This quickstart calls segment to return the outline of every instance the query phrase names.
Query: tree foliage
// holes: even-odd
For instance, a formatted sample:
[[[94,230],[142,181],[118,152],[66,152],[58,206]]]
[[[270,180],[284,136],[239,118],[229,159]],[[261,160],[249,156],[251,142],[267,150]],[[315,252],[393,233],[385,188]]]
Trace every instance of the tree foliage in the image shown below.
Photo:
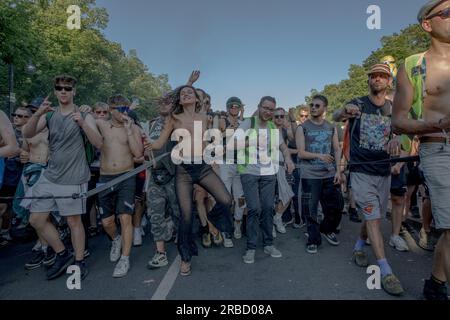
[[[142,107],[137,111],[143,119],[149,119],[157,113],[154,103],[155,98],[165,91],[170,90],[167,75],[154,75],[139,58],[135,50],[125,53],[120,44],[108,40],[102,33],[108,22],[108,15],[105,9],[96,7],[95,0],[6,0],[0,4],[0,64],[0,81],[1,93],[5,93],[7,86],[7,63],[13,63],[15,68],[14,81],[14,90],[18,103],[29,100],[37,96],[46,96],[52,93],[53,79],[55,75],[65,73],[71,74],[78,79],[76,103],[91,105],[98,101],[104,101],[112,94],[121,93],[131,98],[138,98]],[[67,19],[71,15],[65,11],[71,5],[78,5],[81,10],[81,29],[67,29]],[[27,73],[26,68],[31,61],[37,68],[33,74]],[[56,103],[54,96],[52,100]]]
[[[374,63],[379,63],[384,56],[391,55],[396,59],[397,66],[400,66],[408,56],[421,52],[426,51],[430,44],[430,38],[421,28],[417,23],[416,25],[411,25],[403,30],[398,34],[383,37],[381,40],[382,47],[372,53],[367,59],[363,61],[362,65],[352,65],[349,67],[348,78],[339,82],[340,83],[326,85],[323,90],[319,91],[312,88],[310,96],[304,98],[308,103],[315,94],[321,94],[326,96],[329,101],[328,116],[331,116],[334,110],[341,107],[347,102],[356,97],[368,94],[367,76],[367,72]]]

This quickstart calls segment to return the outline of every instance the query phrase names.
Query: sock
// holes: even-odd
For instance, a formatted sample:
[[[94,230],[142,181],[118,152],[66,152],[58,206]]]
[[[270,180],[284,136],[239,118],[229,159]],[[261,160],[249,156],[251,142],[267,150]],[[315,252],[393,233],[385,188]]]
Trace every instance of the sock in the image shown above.
[[[392,270],[386,259],[380,259],[382,260],[377,260],[377,262],[381,270],[381,274],[383,278],[385,276],[391,274],[392,274]]]
[[[127,256],[121,255],[121,258],[119,259],[124,260],[129,260],[129,256]]]
[[[119,234],[117,235],[116,236],[113,240],[114,241],[116,241],[120,239],[120,235]]]
[[[354,249],[354,251],[362,251],[363,247],[364,248],[366,241],[360,238],[359,238],[356,243]]]
[[[79,260],[76,260],[75,263],[76,265],[85,264],[85,260],[84,259],[82,260],[77,261]]]
[[[158,254],[166,255],[166,252],[162,252],[158,250],[157,251]]]
[[[45,253],[47,252],[48,246],[41,246],[41,250]]]
[[[438,279],[432,275],[431,274],[430,281],[431,281],[437,285],[440,286],[446,285],[444,284],[446,283]]]
[[[66,257],[68,255],[68,251],[65,249],[57,254],[59,255],[57,256],[62,257]]]

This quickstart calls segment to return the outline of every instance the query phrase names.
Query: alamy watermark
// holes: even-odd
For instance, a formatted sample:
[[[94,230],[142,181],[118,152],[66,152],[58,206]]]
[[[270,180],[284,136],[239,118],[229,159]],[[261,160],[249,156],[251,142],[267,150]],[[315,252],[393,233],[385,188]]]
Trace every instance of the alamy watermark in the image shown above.
[[[380,290],[381,288],[381,271],[379,266],[375,265],[369,265],[365,273],[370,274],[366,282],[366,285],[369,290]]]
[[[71,5],[67,8],[66,12],[70,15],[67,20],[67,28],[70,30],[75,30],[73,29],[80,30],[81,28],[81,11],[79,6],[77,5]]]
[[[367,14],[371,14],[370,15],[367,20],[366,24],[368,29],[371,30],[380,30],[381,28],[381,8],[377,5],[370,5],[367,9]]]
[[[81,271],[79,266],[75,265],[70,265],[67,269],[66,274],[71,274],[67,279],[66,283],[67,289],[72,290],[81,290]]]

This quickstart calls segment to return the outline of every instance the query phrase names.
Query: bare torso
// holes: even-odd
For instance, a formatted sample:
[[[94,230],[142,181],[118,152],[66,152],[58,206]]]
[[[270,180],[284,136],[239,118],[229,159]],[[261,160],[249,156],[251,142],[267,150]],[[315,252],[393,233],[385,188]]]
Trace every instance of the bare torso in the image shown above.
[[[96,121],[101,134],[104,138],[101,150],[100,163],[100,173],[103,175],[117,175],[134,169],[134,157],[128,143],[127,133],[125,128],[112,126],[111,121]]]
[[[43,165],[47,164],[48,158],[48,130],[44,130],[46,131],[41,132],[32,138],[26,140],[29,147],[29,152],[30,162],[33,163],[43,164]]]
[[[433,54],[429,52],[425,57],[427,65],[426,90],[427,95],[424,100],[423,117],[424,121],[437,121],[446,116],[450,115],[450,60]],[[427,136],[444,136],[443,133],[428,134]]]
[[[185,129],[190,133],[191,139],[191,157],[195,159],[202,158],[204,149],[208,143],[205,141],[203,141],[203,136],[205,132],[208,128],[208,119],[207,114],[203,112],[190,114],[184,112],[180,114],[172,114],[173,126],[174,130],[181,129]],[[201,130],[194,132],[195,123],[202,123]],[[188,156],[187,154],[182,156]],[[201,141],[201,143],[198,142]]]

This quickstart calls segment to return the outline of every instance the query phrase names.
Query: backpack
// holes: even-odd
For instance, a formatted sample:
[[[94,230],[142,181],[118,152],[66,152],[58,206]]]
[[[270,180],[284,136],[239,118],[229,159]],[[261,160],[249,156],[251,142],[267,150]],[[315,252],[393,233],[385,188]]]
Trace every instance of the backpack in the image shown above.
[[[85,151],[85,154],[88,165],[91,165],[95,159],[95,147],[91,144],[83,130],[80,127],[80,133],[82,137]],[[50,120],[54,113],[53,111],[46,113],[46,117],[47,125],[48,126]],[[83,112],[80,112],[84,120],[87,114]]]

